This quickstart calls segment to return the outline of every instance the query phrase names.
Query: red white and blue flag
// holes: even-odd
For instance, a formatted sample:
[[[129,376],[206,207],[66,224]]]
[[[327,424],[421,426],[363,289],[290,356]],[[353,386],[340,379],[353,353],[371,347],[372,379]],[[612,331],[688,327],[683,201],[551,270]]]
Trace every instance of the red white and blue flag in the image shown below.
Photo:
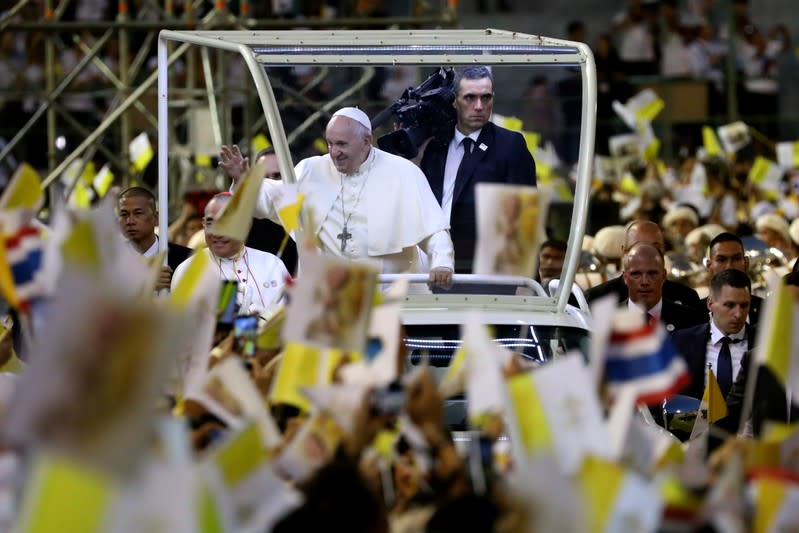
[[[4,240],[5,259],[11,279],[4,279],[3,290],[4,295],[12,306],[23,312],[29,312],[31,301],[43,294],[44,288],[42,265],[42,242],[39,229],[29,225],[25,225],[16,229],[13,233],[5,235]],[[14,283],[10,287],[9,282]]]
[[[689,383],[690,378],[684,361],[660,324],[646,324],[630,331],[612,331],[608,343],[605,370],[605,380],[608,394],[612,398],[616,398],[621,390],[627,388],[635,388],[637,403],[656,404],[675,394]]]

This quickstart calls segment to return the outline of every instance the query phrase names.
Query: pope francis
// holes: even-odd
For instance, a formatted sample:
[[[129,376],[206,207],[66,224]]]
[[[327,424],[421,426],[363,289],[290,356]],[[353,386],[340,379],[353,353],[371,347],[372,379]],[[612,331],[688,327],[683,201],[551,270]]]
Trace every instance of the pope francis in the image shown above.
[[[430,284],[450,285],[453,269],[453,248],[448,229],[449,225],[431,191],[424,175],[412,162],[372,146],[371,124],[366,114],[357,108],[347,107],[335,112],[325,129],[329,154],[304,159],[295,168],[300,192],[306,197],[302,209],[312,209],[315,236],[323,252],[352,260],[372,259],[381,262],[384,273],[422,272],[417,246],[425,252],[429,259]],[[254,216],[279,222],[273,199],[282,183],[274,180],[263,180]],[[236,146],[230,148],[222,146],[219,165],[234,181],[246,173],[248,162]]]

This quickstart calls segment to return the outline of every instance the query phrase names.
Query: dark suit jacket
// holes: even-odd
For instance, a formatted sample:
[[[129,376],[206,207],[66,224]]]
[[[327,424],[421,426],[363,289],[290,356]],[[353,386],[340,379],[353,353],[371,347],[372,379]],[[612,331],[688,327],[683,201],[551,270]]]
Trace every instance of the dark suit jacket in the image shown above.
[[[695,290],[679,283],[674,282],[670,280],[666,280],[663,287],[663,296],[670,301],[695,308],[699,305],[699,297]],[[628,298],[628,290],[621,275],[589,289],[584,293],[589,303],[611,293],[616,293],[619,303]],[[707,317],[707,312],[705,307],[704,316]]]
[[[751,296],[750,310],[748,314],[749,324],[757,326],[759,322],[759,314],[763,299],[755,295]],[[707,304],[708,298],[700,299],[696,309],[704,313],[708,312]]]
[[[757,370],[757,376],[753,398],[751,417],[754,435],[759,437],[764,421],[769,420],[785,423],[796,420],[799,415],[799,409],[795,404],[791,405],[789,411],[785,388],[768,367],[760,366]],[[746,382],[750,373],[754,352],[751,350],[746,352],[741,364],[741,369],[726,399],[728,407],[728,416],[719,421],[719,425],[732,433],[737,432],[745,396]]]
[[[450,231],[455,253],[455,272],[460,273],[471,273],[476,237],[476,205],[475,184],[481,182],[490,182],[536,185],[536,175],[535,164],[522,135],[497,126],[490,122],[483,127],[470,155],[465,156],[459,168],[454,189],[450,221]],[[446,143],[432,141],[426,149],[420,166],[427,178],[433,193],[440,205],[442,201],[444,174],[450,137]]]
[[[167,260],[168,266],[174,271],[180,263],[184,261],[193,253],[192,249],[170,242],[168,243]]]
[[[692,382],[679,393],[699,399],[703,397],[706,368],[706,349],[710,336],[710,325],[706,318],[705,323],[697,326],[675,331],[670,335],[678,351],[687,363]],[[755,328],[747,324],[747,349],[754,347],[756,335]]]

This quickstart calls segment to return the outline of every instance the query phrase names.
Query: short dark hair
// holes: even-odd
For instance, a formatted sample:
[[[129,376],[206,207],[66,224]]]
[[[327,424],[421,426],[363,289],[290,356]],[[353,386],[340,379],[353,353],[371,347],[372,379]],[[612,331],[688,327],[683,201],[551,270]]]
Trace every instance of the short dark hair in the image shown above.
[[[157,211],[156,200],[155,195],[148,189],[144,187],[137,186],[131,187],[121,192],[118,199],[120,201],[125,198],[131,197],[135,197],[144,198],[148,200],[153,211]]]
[[[553,248],[565,253],[567,249],[567,243],[563,241],[555,239],[549,239],[542,243],[539,250],[543,250],[545,248]]]
[[[477,80],[487,78],[491,81],[493,89],[494,81],[493,76],[490,69],[485,66],[470,66],[457,73],[455,83],[456,93],[460,93],[461,80],[465,79],[472,80]]]
[[[253,160],[253,163],[257,162],[261,158],[270,155],[276,154],[275,148],[272,145],[259,151]],[[289,150],[289,155],[292,165],[296,159],[294,152],[291,150]]]
[[[274,147],[270,146],[259,151],[256,155],[253,161],[253,163],[259,161],[257,160],[268,155],[274,154],[276,153]]]
[[[728,242],[735,242],[740,245],[742,250],[744,250],[743,240],[738,236],[732,233],[728,232],[722,232],[713,238],[709,244],[707,253],[709,258],[711,256],[713,248],[719,243]]]
[[[726,269],[714,275],[710,283],[710,293],[712,298],[717,298],[723,287],[728,286],[741,289],[745,288],[748,289],[751,295],[751,280],[747,274],[737,269]]]

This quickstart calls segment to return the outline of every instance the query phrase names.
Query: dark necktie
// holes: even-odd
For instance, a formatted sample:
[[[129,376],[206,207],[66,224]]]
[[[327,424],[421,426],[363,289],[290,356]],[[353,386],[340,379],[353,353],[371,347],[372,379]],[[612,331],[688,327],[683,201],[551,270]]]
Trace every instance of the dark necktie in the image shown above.
[[[464,152],[464,157],[472,153],[472,147],[474,143],[473,139],[469,137],[464,137],[464,139],[460,142],[463,146]]]
[[[717,366],[717,380],[722,393],[725,399],[732,385],[733,374],[732,367],[732,360],[730,347],[731,339],[725,336],[721,339],[722,345],[718,355]]]

